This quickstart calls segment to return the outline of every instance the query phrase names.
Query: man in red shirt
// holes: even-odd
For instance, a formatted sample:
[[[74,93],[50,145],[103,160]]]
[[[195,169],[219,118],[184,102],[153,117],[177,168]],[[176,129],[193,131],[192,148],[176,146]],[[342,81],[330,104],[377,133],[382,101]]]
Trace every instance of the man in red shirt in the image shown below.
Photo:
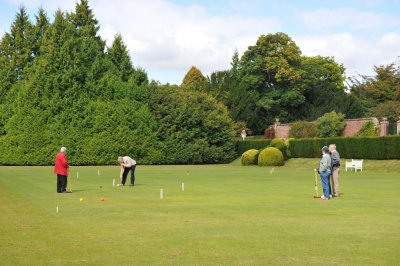
[[[66,191],[68,170],[69,166],[66,159],[65,154],[67,150],[65,147],[62,147],[59,153],[57,154],[55,162],[55,168],[54,173],[58,174],[57,175],[57,193],[70,193]]]

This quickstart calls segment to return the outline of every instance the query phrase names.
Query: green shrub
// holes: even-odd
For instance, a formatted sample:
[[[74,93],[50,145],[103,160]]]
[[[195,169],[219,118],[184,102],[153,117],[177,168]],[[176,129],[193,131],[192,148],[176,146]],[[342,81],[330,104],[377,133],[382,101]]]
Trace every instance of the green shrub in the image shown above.
[[[275,147],[281,151],[283,155],[285,160],[289,159],[288,158],[287,153],[287,147],[284,140],[280,139],[273,139],[270,144],[271,147]]]
[[[244,131],[245,129],[247,136],[252,135],[252,133],[251,129],[250,129],[246,127],[246,123],[242,121],[237,121],[239,122],[234,123],[234,132],[235,136],[240,137],[241,137],[241,133],[243,129]]]
[[[321,117],[317,119],[317,136],[321,138],[334,137],[339,136],[340,132],[345,128],[346,122],[343,121],[345,117],[345,115],[341,113],[337,114],[334,110],[330,113],[326,113]]]
[[[201,164],[226,163],[232,161],[236,156],[233,138],[233,122],[229,115],[227,108],[212,97],[204,93],[195,90],[183,89],[177,86],[150,84],[150,92],[149,107],[154,117],[158,124],[157,134],[158,138],[164,145],[163,153],[166,156],[158,163],[167,164]]]
[[[284,158],[282,152],[278,149],[274,147],[269,147],[261,151],[258,157],[258,165],[261,166],[280,166],[284,164]]]
[[[290,141],[295,139],[293,138],[288,138],[285,142],[285,144],[287,148],[287,157],[289,158],[293,157],[291,156],[290,147]]]
[[[258,159],[259,150],[253,149],[247,151],[242,154],[241,161],[242,165],[255,165],[257,163]]]
[[[400,135],[396,135],[398,136],[387,136],[383,137],[384,141],[385,151],[385,159],[400,159]]]
[[[265,139],[249,139],[244,140],[240,140],[236,141],[236,148],[238,156],[242,155],[245,151],[252,149],[256,149],[258,150],[268,147],[271,142],[271,140]]]
[[[355,137],[362,136],[379,136],[381,128],[379,127],[375,127],[375,124],[371,121],[365,121],[359,131],[354,135]]]
[[[317,132],[316,129],[317,125],[316,122],[299,121],[290,124],[289,137],[294,138],[312,138],[317,136]]]

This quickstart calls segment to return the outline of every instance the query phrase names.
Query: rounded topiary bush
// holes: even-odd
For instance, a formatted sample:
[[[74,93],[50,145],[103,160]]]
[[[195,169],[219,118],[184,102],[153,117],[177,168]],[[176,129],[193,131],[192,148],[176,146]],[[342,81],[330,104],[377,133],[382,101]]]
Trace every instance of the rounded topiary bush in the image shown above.
[[[269,147],[261,151],[258,157],[258,165],[261,166],[280,166],[284,164],[284,158],[282,152],[278,149],[274,147]]]
[[[259,151],[255,149],[251,149],[243,153],[241,157],[241,161],[242,165],[255,165],[257,163],[257,159],[259,152]]]
[[[285,161],[288,157],[287,156],[287,147],[284,140],[280,139],[276,138],[278,139],[273,139],[270,144],[270,147],[275,147],[281,151],[283,155]]]

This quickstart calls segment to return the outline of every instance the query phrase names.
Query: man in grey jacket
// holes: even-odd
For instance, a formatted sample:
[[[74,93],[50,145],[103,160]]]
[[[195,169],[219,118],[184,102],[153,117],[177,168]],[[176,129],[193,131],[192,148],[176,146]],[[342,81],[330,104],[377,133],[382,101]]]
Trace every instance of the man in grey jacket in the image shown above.
[[[329,150],[331,154],[332,162],[332,171],[331,178],[332,192],[332,196],[334,197],[338,197],[339,195],[339,182],[340,162],[340,156],[338,152],[336,150],[336,145],[334,144],[330,144],[329,146]]]

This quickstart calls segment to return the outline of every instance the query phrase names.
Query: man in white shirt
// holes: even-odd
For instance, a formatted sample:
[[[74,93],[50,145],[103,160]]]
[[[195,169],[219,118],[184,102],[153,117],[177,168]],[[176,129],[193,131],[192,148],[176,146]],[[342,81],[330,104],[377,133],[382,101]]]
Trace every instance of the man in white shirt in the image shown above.
[[[118,162],[119,162],[121,166],[121,170],[120,175],[121,182],[120,186],[124,186],[128,175],[129,171],[131,171],[131,182],[130,186],[134,186],[135,178],[134,172],[136,167],[136,161],[129,157],[129,156],[126,156],[122,157],[118,157]]]

